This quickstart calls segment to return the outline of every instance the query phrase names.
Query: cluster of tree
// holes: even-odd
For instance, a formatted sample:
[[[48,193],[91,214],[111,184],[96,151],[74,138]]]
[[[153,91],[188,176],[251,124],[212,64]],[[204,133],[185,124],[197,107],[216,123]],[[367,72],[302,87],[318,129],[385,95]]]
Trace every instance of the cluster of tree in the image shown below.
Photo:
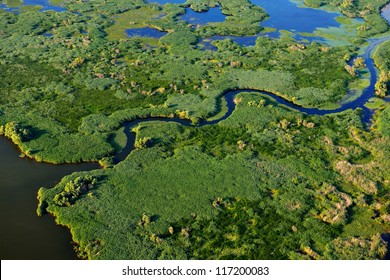
[[[61,207],[68,207],[72,205],[82,196],[88,193],[96,186],[97,180],[96,178],[90,175],[87,175],[83,177],[78,177],[72,181],[69,182],[65,185],[64,190],[54,196],[53,203]]]
[[[210,219],[203,219],[196,216],[183,219],[169,226],[166,232],[159,234],[143,232],[150,235],[150,240],[159,250],[162,257],[175,251],[171,247],[179,248],[186,254],[187,259],[296,259],[382,259],[387,251],[386,244],[378,234],[368,238],[356,238],[340,237],[340,227],[308,217],[301,219],[295,219],[281,214],[268,198],[264,197],[260,200],[256,201],[241,198],[229,199],[218,198],[211,203],[216,214]],[[317,234],[320,229],[321,235]]]
[[[17,145],[22,143],[28,141],[33,138],[33,135],[29,128],[23,127],[20,123],[12,122],[7,123],[7,124],[0,126],[0,136],[3,135],[11,139]]]
[[[389,94],[390,69],[390,43],[388,42],[384,42],[384,43],[380,45],[374,53],[373,57],[375,62],[380,71],[379,78],[376,84],[375,85],[376,95],[381,96],[379,97],[384,97]]]

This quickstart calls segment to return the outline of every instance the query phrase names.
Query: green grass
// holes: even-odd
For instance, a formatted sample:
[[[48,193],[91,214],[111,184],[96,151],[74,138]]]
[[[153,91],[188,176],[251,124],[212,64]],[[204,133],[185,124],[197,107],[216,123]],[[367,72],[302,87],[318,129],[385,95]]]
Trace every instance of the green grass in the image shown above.
[[[343,129],[342,122],[353,123],[353,113],[307,119],[299,113],[290,111],[255,93],[245,93],[238,96],[241,100],[232,116],[219,125],[196,127],[185,127],[176,123],[154,122],[143,123],[135,128],[136,140],[150,138],[149,146],[135,150],[122,162],[112,168],[76,174],[67,177],[53,189],[40,189],[39,194],[42,206],[57,217],[57,222],[72,229],[73,238],[79,245],[80,256],[95,259],[213,258],[268,258],[273,251],[276,258],[327,258],[327,248],[341,236],[356,236],[355,230],[361,231],[359,235],[366,239],[385,230],[385,226],[360,213],[370,213],[369,206],[353,206],[346,204],[346,209],[352,216],[339,217],[335,224],[324,222],[321,217],[333,214],[334,203],[358,199],[362,192],[353,187],[351,193],[336,191],[323,195],[329,185],[349,184],[329,166],[328,161],[339,161],[341,156],[334,148],[323,152],[323,136],[331,137],[334,142],[351,150],[357,144],[349,139],[350,134]],[[97,179],[97,183],[88,195],[81,196],[72,207],[61,207],[53,204],[53,198],[60,193],[68,182],[87,173]],[[280,220],[279,227],[275,228],[262,219],[253,227],[237,233],[233,228],[242,226],[253,215],[245,205],[252,205],[255,214],[264,212],[274,220]],[[236,209],[227,206],[227,212],[219,212],[212,207],[214,200],[240,197],[249,204],[238,204]],[[279,246],[264,247],[260,252],[250,246],[254,241],[275,243]],[[237,215],[242,215],[242,209],[246,209],[249,216],[244,216],[232,224],[227,217],[237,211]],[[283,244],[271,237],[274,230],[286,232]],[[210,232],[209,228],[217,224],[226,230]],[[190,228],[189,241],[181,233],[183,229]],[[369,257],[368,248],[358,253],[361,258]],[[332,258],[342,258],[344,252],[332,253]],[[151,221],[146,224],[140,223],[143,214]],[[306,127],[308,121],[316,121],[315,127]],[[170,225],[174,228],[175,235],[168,234]],[[260,104],[263,99],[266,103],[259,107],[251,104]],[[381,256],[379,251],[372,256]],[[366,225],[365,231],[359,230]],[[239,145],[240,139],[244,145]]]
[[[384,135],[389,136],[390,136],[390,127],[389,123],[390,115],[390,110],[388,105],[381,113],[378,118],[377,124],[378,126],[378,128]]]

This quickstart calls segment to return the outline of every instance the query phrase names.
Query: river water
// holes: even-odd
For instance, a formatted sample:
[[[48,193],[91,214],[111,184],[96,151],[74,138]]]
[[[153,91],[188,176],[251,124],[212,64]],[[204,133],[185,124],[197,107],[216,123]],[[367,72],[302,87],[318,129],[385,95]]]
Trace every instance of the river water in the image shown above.
[[[2,223],[0,234],[0,259],[72,259],[76,258],[75,254],[72,249],[70,232],[66,229],[56,226],[52,217],[47,215],[39,219],[35,213],[37,205],[36,197],[38,189],[43,186],[51,187],[63,177],[76,171],[98,169],[98,164],[58,165],[39,163],[29,159],[19,157],[20,153],[14,145],[0,136],[0,216]],[[263,93],[273,98],[280,103],[308,114],[324,114],[343,111],[349,108],[354,109],[362,106],[373,94],[373,86],[376,80],[375,69],[372,61],[369,57],[371,51],[377,44],[390,38],[384,38],[373,42],[366,53],[366,62],[371,74],[371,84],[364,92],[362,97],[335,110],[322,111],[317,109],[302,108],[269,93]],[[220,119],[210,122],[204,121],[199,125],[214,124],[230,116],[234,109],[233,97],[244,90],[226,92],[225,97],[228,104],[228,113]],[[114,158],[117,163],[122,160],[133,150],[134,135],[128,133],[128,143],[125,149]],[[141,122],[155,119],[145,119],[125,124],[125,130],[129,132],[129,128]],[[390,23],[390,5],[381,13]],[[368,109],[363,107],[365,121],[369,120],[371,113]],[[172,119],[185,125],[190,125],[187,121]],[[48,2],[45,0],[37,1],[31,0],[29,2]],[[154,2],[175,2],[173,1],[150,1]],[[257,1],[253,0],[253,3],[266,1],[262,0]],[[309,9],[301,9],[307,11]]]

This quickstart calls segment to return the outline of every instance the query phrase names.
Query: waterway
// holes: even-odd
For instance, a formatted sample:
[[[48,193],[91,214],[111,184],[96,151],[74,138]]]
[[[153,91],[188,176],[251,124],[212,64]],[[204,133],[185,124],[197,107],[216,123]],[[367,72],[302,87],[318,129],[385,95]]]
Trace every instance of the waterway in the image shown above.
[[[72,249],[71,236],[67,229],[56,226],[52,217],[48,216],[38,218],[35,213],[37,205],[36,197],[38,189],[43,186],[49,187],[54,185],[63,177],[76,171],[97,169],[99,165],[91,163],[72,165],[54,165],[36,162],[26,158],[20,158],[18,149],[9,141],[0,136],[0,217],[2,221],[2,229],[0,233],[0,259],[74,259],[75,255]],[[376,81],[376,71],[370,55],[373,49],[380,43],[390,39],[390,37],[385,38],[372,40],[370,45],[365,54],[366,63],[371,75],[370,86],[365,89],[361,97],[334,110],[320,110],[313,108],[302,108],[272,94],[249,89],[237,89],[226,92],[224,96],[228,105],[228,111],[222,118],[212,121],[201,121],[200,126],[215,124],[228,117],[233,113],[235,106],[233,100],[238,93],[249,91],[255,91],[273,98],[279,103],[304,113],[322,115],[339,112],[349,109],[362,108],[364,122],[371,120],[372,112],[363,104],[374,95],[374,85]],[[132,151],[134,142],[134,134],[129,133],[129,128],[142,122],[161,120],[178,122],[184,125],[191,125],[187,120],[173,119],[150,118],[133,121],[125,124],[125,129],[128,133],[128,140],[125,149],[115,156],[115,162],[120,162]],[[381,14],[390,22],[390,5]]]

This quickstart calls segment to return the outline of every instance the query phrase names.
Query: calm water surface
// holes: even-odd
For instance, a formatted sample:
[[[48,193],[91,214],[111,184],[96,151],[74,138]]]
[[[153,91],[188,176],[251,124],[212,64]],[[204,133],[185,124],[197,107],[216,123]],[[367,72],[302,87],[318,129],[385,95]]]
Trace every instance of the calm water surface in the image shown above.
[[[390,4],[389,4],[385,7],[384,7],[381,14],[383,18],[385,18],[389,23],[390,25]]]
[[[205,12],[197,12],[193,10],[190,8],[186,8],[186,13],[182,16],[179,18],[191,24],[200,25],[205,25],[209,23],[216,22],[222,22],[225,20],[226,16],[222,14],[221,8],[219,7],[215,7],[213,8],[209,8],[209,10]]]
[[[51,186],[60,181],[63,177],[76,171],[98,169],[98,164],[62,165],[55,165],[40,163],[34,161],[26,158],[20,158],[18,149],[9,141],[0,136],[0,218],[1,222],[0,239],[0,259],[75,259],[76,257],[71,244],[71,235],[67,229],[57,226],[51,216],[47,215],[41,218],[36,215],[37,201],[37,192],[40,187],[45,186]]]
[[[311,33],[318,28],[334,27],[338,27],[341,25],[334,19],[341,14],[337,13],[333,13],[322,10],[299,6],[303,1],[292,2],[288,0],[249,0],[254,4],[264,8],[266,12],[270,15],[269,19],[261,23],[262,26],[267,27],[275,28],[278,30],[287,30],[293,32],[307,32]]]
[[[126,34],[130,37],[143,37],[160,38],[166,35],[167,33],[168,32],[159,31],[159,30],[148,27],[144,27],[146,28],[140,28],[128,29],[126,30]]]

